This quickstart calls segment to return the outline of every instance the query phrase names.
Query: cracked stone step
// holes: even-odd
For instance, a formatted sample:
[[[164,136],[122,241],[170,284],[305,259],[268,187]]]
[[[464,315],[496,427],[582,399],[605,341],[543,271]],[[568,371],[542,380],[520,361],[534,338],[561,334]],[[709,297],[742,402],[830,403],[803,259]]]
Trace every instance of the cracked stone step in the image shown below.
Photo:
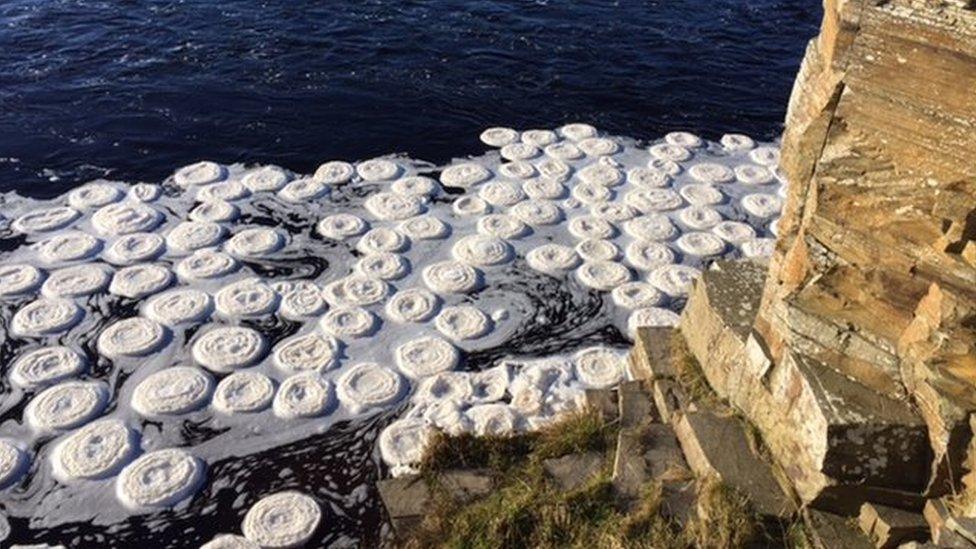
[[[557,458],[548,459],[543,462],[543,467],[548,476],[554,481],[561,491],[568,492],[578,489],[601,473],[604,465],[604,456],[597,452],[588,452],[581,454],[571,454]]]
[[[679,444],[671,427],[665,424],[655,423],[638,427],[621,429],[618,435],[612,479],[615,492],[625,504],[632,504],[641,499],[650,483],[655,480],[664,480],[684,477],[687,468]]]
[[[650,388],[650,382],[638,381],[624,381],[618,387],[618,403],[621,428],[627,428],[638,427],[648,423],[661,422],[655,406]]]
[[[634,345],[628,357],[628,365],[632,379],[645,380],[655,380],[663,378],[673,378],[676,374],[672,360],[672,340],[676,332],[675,328],[663,327],[638,327]]]
[[[402,537],[418,526],[429,513],[434,504],[430,488],[426,480],[418,475],[405,475],[400,477],[381,480],[376,483],[382,501],[396,533]],[[445,491],[458,503],[463,503],[488,494],[492,490],[493,482],[488,472],[481,470],[452,470],[439,473],[436,480]]]
[[[861,506],[858,522],[862,531],[872,539],[878,548],[893,548],[910,541],[923,542],[929,540],[929,529],[924,517],[920,514],[872,503],[866,503]]]
[[[812,509],[804,509],[803,514],[804,522],[816,549],[833,549],[837,548],[852,549],[869,549],[875,546],[855,525],[850,518]]]

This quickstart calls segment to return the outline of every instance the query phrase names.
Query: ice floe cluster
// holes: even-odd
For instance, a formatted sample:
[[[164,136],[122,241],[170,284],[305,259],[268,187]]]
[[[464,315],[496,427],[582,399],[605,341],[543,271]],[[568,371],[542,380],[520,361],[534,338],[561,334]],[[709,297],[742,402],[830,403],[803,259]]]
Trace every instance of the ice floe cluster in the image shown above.
[[[480,140],[499,151],[438,167],[401,157],[378,158],[355,164],[332,160],[306,176],[274,166],[227,166],[205,161],[181,168],[161,184],[95,181],[47,202],[6,195],[0,205],[3,252],[0,275],[3,328],[13,354],[7,374],[12,391],[3,396],[5,409],[24,403],[21,421],[0,425],[0,489],[19,485],[30,468],[40,468],[72,494],[114,493],[104,513],[116,517],[182,505],[207,483],[208,464],[254,450],[302,439],[334,423],[382,410],[403,410],[378,436],[378,453],[394,473],[411,470],[433,431],[502,434],[537,428],[581,406],[585,388],[612,386],[627,377],[622,350],[587,342],[556,356],[526,358],[507,343],[529,327],[551,322],[546,312],[525,304],[534,297],[525,280],[556,286],[567,295],[598,301],[599,319],[625,336],[640,326],[675,324],[692,280],[712,259],[769,255],[784,192],[776,147],[731,134],[715,144],[681,131],[649,144],[603,135],[587,124],[570,124],[554,130],[487,129]],[[287,491],[261,500],[248,512],[242,527],[246,539],[263,547],[302,542],[318,527],[322,511],[310,497]],[[189,422],[212,429],[202,440],[186,437]],[[79,502],[63,511],[66,521],[88,514]],[[489,351],[491,364],[470,362],[470,355]],[[248,546],[228,538],[211,542],[211,547]]]

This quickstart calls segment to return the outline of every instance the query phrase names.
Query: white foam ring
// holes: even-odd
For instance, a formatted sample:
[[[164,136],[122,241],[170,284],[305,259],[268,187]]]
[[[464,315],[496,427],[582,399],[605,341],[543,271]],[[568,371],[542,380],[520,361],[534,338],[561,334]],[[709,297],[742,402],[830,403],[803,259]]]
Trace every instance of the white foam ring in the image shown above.
[[[641,327],[673,327],[677,326],[680,320],[679,315],[669,309],[657,307],[645,307],[634,310],[628,318],[628,322],[627,327],[628,333],[632,338],[636,336],[637,329]]]
[[[519,423],[519,415],[513,408],[506,404],[492,403],[473,406],[467,410],[465,414],[471,423],[473,432],[479,436],[502,436],[511,434],[515,431]]]
[[[694,179],[702,183],[715,184],[729,183],[735,180],[735,175],[732,169],[722,164],[708,162],[704,162],[695,165],[689,168],[689,174]]]
[[[148,261],[155,259],[162,254],[165,248],[165,242],[162,236],[154,233],[141,233],[137,232],[121,236],[114,241],[103,254],[103,258],[111,263],[119,265],[126,265]]]
[[[325,217],[318,223],[317,228],[318,233],[323,237],[335,240],[341,240],[360,235],[365,232],[369,227],[366,221],[356,215],[345,213],[339,213]]]
[[[52,231],[64,228],[71,224],[80,217],[81,213],[73,208],[60,206],[60,207],[38,208],[22,215],[13,221],[11,226],[16,232],[31,234]]]
[[[563,161],[568,160],[577,160],[584,157],[584,153],[575,145],[571,143],[560,142],[548,145],[544,149],[544,153],[552,159]]]
[[[661,189],[642,189],[629,191],[624,198],[626,204],[639,211],[646,214],[673,210],[682,206],[683,201],[679,194],[670,189],[659,188]]]
[[[325,414],[333,409],[335,404],[335,397],[333,384],[316,372],[303,372],[290,376],[284,380],[275,395],[272,406],[275,415],[284,419],[292,419],[314,417]]]
[[[749,150],[755,147],[755,142],[748,136],[741,134],[726,134],[720,139],[720,143],[724,146],[726,150],[733,151],[740,151]]]
[[[307,495],[292,491],[288,491],[267,496],[258,501],[247,513],[242,524],[242,530],[246,538],[262,547],[294,547],[303,546],[314,534],[321,520],[321,510],[316,501]]]
[[[409,239],[404,235],[392,229],[384,227],[377,227],[369,230],[360,238],[356,245],[357,250],[365,254],[384,252],[400,252],[405,250],[409,245]]]
[[[62,346],[49,346],[35,349],[24,354],[17,358],[10,369],[10,382],[19,387],[29,389],[45,386],[82,373],[87,368],[87,361],[79,354],[70,348]]]
[[[570,176],[573,170],[569,165],[559,159],[551,158],[541,159],[536,165],[536,168],[542,177],[561,183],[566,181]]]
[[[458,216],[470,216],[484,214],[490,211],[490,206],[486,200],[476,196],[462,196],[455,200],[452,205],[453,212]]]
[[[30,265],[22,264],[8,264],[6,265],[0,265],[0,297],[5,296],[10,296],[28,293],[35,290],[40,286],[44,279],[44,274],[38,269]]]
[[[319,287],[307,280],[300,280],[294,282],[290,288],[278,292],[282,295],[279,307],[279,312],[282,317],[293,320],[306,320],[318,316],[328,308]]]
[[[670,144],[688,148],[697,148],[703,146],[703,141],[697,136],[688,132],[677,131],[669,133],[665,136],[665,141]]]
[[[338,366],[339,356],[339,342],[330,336],[312,332],[307,334],[292,336],[276,344],[273,353],[274,366],[287,373],[297,373],[309,371],[325,372]]]
[[[200,546],[200,549],[260,549],[259,545],[241,536],[232,534],[218,534],[208,542]]]
[[[500,175],[512,179],[528,179],[537,175],[537,170],[530,162],[524,161],[513,161],[501,165],[498,169]]]
[[[129,189],[128,196],[130,199],[142,202],[153,202],[159,198],[162,194],[162,189],[159,185],[146,183],[138,183],[133,185]]]
[[[255,227],[240,231],[228,240],[225,245],[225,250],[232,255],[242,258],[248,258],[263,257],[275,253],[285,245],[285,238],[276,230],[263,227]]]
[[[544,147],[558,140],[558,137],[556,133],[550,130],[533,129],[524,131],[521,136],[522,141],[539,147]]]
[[[674,263],[675,259],[675,253],[666,245],[659,242],[636,240],[627,245],[625,252],[625,257],[628,263],[637,268],[648,271],[662,265]]]
[[[423,176],[409,176],[397,180],[390,187],[392,191],[401,195],[423,197],[437,194],[439,187],[436,181],[429,177]]]
[[[237,219],[240,215],[240,210],[236,205],[223,201],[212,201],[202,203],[198,205],[190,211],[189,218],[194,221],[205,222],[228,222]]]
[[[170,448],[146,453],[128,465],[124,467],[116,481],[116,496],[122,504],[132,509],[171,507],[193,495],[203,482],[205,474],[205,466],[202,461],[182,449]]]
[[[690,184],[682,187],[679,192],[682,198],[694,206],[707,206],[719,204],[723,202],[725,198],[724,194],[720,190],[709,184]]]
[[[262,359],[266,351],[266,344],[263,336],[255,330],[245,327],[231,326],[233,327],[216,327],[206,332],[193,343],[191,352],[194,360],[203,367],[215,372],[227,372],[253,365]]]
[[[386,315],[393,321],[402,323],[415,322],[425,322],[436,314],[440,306],[440,299],[430,291],[420,288],[412,288],[399,291],[388,300],[385,307]]]
[[[566,194],[567,190],[565,185],[553,179],[541,177],[523,182],[522,187],[524,193],[531,199],[556,199],[563,198]]]
[[[579,239],[610,239],[614,237],[617,232],[614,224],[604,219],[591,215],[582,215],[570,219],[568,223],[568,230],[571,235]]]
[[[198,250],[176,263],[176,272],[182,280],[195,281],[219,278],[237,271],[240,266],[236,259],[225,253],[214,250]]]
[[[742,206],[749,214],[763,219],[767,219],[778,215],[782,208],[782,201],[778,196],[760,193],[747,195],[741,199]]]
[[[77,232],[69,232],[52,236],[39,244],[39,251],[42,260],[48,263],[57,263],[77,261],[93,257],[101,251],[103,244],[101,240],[85,233]]]
[[[533,249],[526,254],[526,261],[531,268],[544,273],[557,274],[565,272],[576,268],[580,262],[580,258],[574,249],[560,244],[544,244]]]
[[[145,306],[144,313],[147,317],[168,326],[175,326],[202,321],[210,316],[213,306],[212,298],[202,291],[188,288],[180,288],[169,290],[150,299]]]
[[[226,231],[222,226],[214,222],[204,221],[189,221],[178,224],[166,235],[166,244],[171,250],[186,252],[217,245],[224,240]]]
[[[529,230],[528,226],[515,216],[508,214],[489,214],[480,218],[476,223],[477,231],[481,234],[502,239],[518,238],[524,236]]]
[[[386,407],[400,400],[406,392],[407,384],[399,374],[392,370],[375,363],[368,362],[356,364],[350,367],[338,378],[336,390],[339,400],[356,413],[372,408]]]
[[[677,234],[678,230],[670,220],[669,218],[662,214],[648,214],[627,221],[623,224],[624,230],[627,234],[637,239],[648,241],[664,241],[669,240]]]
[[[347,183],[355,176],[356,172],[355,168],[349,163],[341,161],[330,161],[320,165],[317,169],[313,177],[316,180],[322,183],[330,185],[339,185]]]
[[[341,339],[346,338],[360,338],[371,334],[376,327],[379,321],[373,313],[362,308],[341,306],[330,310],[320,319],[320,326],[326,333]]]
[[[84,296],[102,292],[110,284],[112,274],[105,268],[92,264],[80,264],[51,271],[41,288],[42,293],[49,297],[73,297]]]
[[[558,206],[549,200],[539,199],[532,199],[517,204],[511,208],[510,213],[520,220],[527,224],[534,226],[552,225],[560,222],[563,218],[563,212]]]
[[[746,257],[766,257],[771,256],[775,246],[775,239],[767,238],[757,238],[748,240],[740,244],[741,250]]]
[[[42,433],[55,432],[74,428],[86,423],[98,415],[108,403],[108,387],[101,381],[65,381],[44,390],[35,396],[27,405],[24,411],[25,420],[34,430]]]
[[[577,146],[586,154],[592,156],[607,156],[615,154],[621,150],[620,145],[612,139],[604,137],[591,137],[580,141]]]
[[[171,285],[174,277],[170,270],[160,265],[144,264],[125,267],[115,273],[109,286],[109,293],[133,299],[139,299],[160,292]]]
[[[218,313],[229,318],[250,318],[266,316],[274,313],[278,308],[280,297],[269,285],[259,278],[248,278],[228,285],[217,292],[214,297],[214,302]]]
[[[460,353],[454,345],[440,338],[429,336],[425,336],[406,342],[395,349],[395,359],[398,367],[408,378],[417,379],[452,370],[460,363]]]
[[[378,181],[394,179],[400,172],[400,167],[395,163],[391,161],[383,159],[373,159],[359,163],[356,168],[357,174],[365,181]]]
[[[265,166],[253,170],[244,175],[240,182],[250,190],[255,193],[262,192],[276,192],[286,185],[291,178],[288,172],[277,166]]]
[[[662,292],[673,297],[679,297],[686,296],[694,279],[700,274],[698,270],[692,267],[684,265],[663,265],[656,268],[649,273],[647,281]]]
[[[143,379],[136,387],[132,394],[131,404],[134,410],[143,416],[150,417],[188,413],[206,405],[210,398],[213,388],[213,378],[206,372],[198,368],[186,366],[174,366],[156,372]]]
[[[577,253],[583,260],[588,262],[597,261],[611,261],[615,259],[619,256],[620,250],[611,240],[587,239],[578,243],[575,249]]]
[[[519,184],[507,181],[492,181],[481,186],[478,196],[493,206],[511,206],[520,202],[526,198]]]
[[[740,244],[756,237],[756,231],[749,225],[745,223],[733,221],[724,221],[717,224],[712,228],[712,232],[727,242],[734,244]]]
[[[773,172],[769,169],[763,166],[745,164],[736,167],[734,171],[738,181],[744,184],[751,185],[762,185],[772,183],[775,178]]]
[[[624,174],[617,168],[601,161],[598,161],[583,168],[578,172],[577,176],[582,182],[597,185],[608,187],[620,185],[624,180]]]
[[[582,350],[575,354],[573,360],[577,377],[585,384],[590,387],[600,389],[607,388],[617,384],[625,378],[623,359],[616,353],[602,347],[594,347]]]
[[[704,230],[709,229],[723,220],[722,215],[715,209],[704,206],[691,206],[681,210],[677,215],[682,224],[694,230]]]
[[[382,220],[402,220],[419,215],[425,211],[425,206],[419,197],[411,195],[406,195],[389,192],[379,192],[366,199],[364,206],[375,218]]]
[[[576,270],[577,276],[581,283],[590,288],[601,291],[609,291],[621,284],[628,282],[632,279],[632,273],[627,267],[619,263],[608,261],[592,261],[590,262],[585,262]]]
[[[235,180],[229,180],[201,187],[197,192],[196,197],[198,201],[234,201],[243,199],[248,197],[252,194],[249,188],[239,181]]]
[[[490,266],[510,262],[513,258],[514,252],[510,244],[499,238],[485,235],[475,234],[463,237],[456,242],[452,248],[452,255],[459,261],[475,266]]]
[[[584,139],[597,136],[597,132],[596,128],[588,124],[582,123],[570,123],[563,126],[558,129],[559,134],[568,139],[574,141],[580,141]]]
[[[358,274],[353,274],[327,284],[323,289],[322,294],[328,302],[335,306],[365,306],[380,303],[385,299],[389,292],[390,286],[383,280]]]
[[[537,157],[540,153],[539,149],[533,145],[526,143],[511,143],[501,148],[500,153],[501,157],[507,160],[513,161],[526,160]]]
[[[13,333],[21,336],[36,337],[64,332],[76,325],[84,315],[83,311],[73,302],[65,299],[55,298],[41,298],[22,307],[15,314],[11,323]]]
[[[482,142],[493,147],[499,148],[518,141],[519,139],[519,133],[513,129],[502,127],[493,127],[485,130],[481,133],[479,137]]]
[[[411,240],[433,240],[445,238],[450,234],[450,227],[445,223],[436,217],[429,215],[421,215],[404,220],[397,226],[397,230]]]
[[[147,232],[157,227],[164,218],[163,214],[157,210],[141,202],[121,202],[107,205],[96,211],[91,218],[92,225],[99,233],[111,235],[121,235],[139,232]]]
[[[666,187],[671,184],[671,176],[666,172],[638,166],[628,170],[626,177],[628,182],[637,187],[642,188],[659,188]]]
[[[633,218],[637,213],[632,207],[626,204],[606,203],[592,205],[591,211],[593,215],[611,222],[621,222]]]
[[[410,270],[409,264],[403,256],[388,252],[366,255],[356,262],[354,269],[360,274],[368,278],[373,278],[385,280],[395,280],[404,277]]]
[[[436,329],[447,337],[454,340],[463,340],[474,339],[484,336],[493,329],[493,322],[486,314],[476,307],[468,305],[459,305],[443,308],[434,321]]]
[[[28,468],[29,464],[29,460],[27,454],[15,441],[4,438],[0,438],[0,488],[6,488],[21,478]]]
[[[227,414],[241,414],[258,412],[267,408],[271,403],[275,393],[275,385],[269,377],[259,372],[245,371],[239,371],[231,374],[221,380],[214,391],[212,405],[217,411]]]
[[[682,162],[691,158],[691,153],[685,148],[679,145],[668,143],[662,143],[650,147],[649,151],[651,155],[658,159],[673,162]]]
[[[227,172],[225,168],[211,161],[202,161],[180,168],[174,175],[174,180],[176,184],[182,187],[188,187],[198,185],[204,185],[222,180],[226,177]]]
[[[780,153],[777,148],[769,146],[761,146],[750,151],[749,156],[752,161],[758,164],[768,167],[773,167],[779,165]]]
[[[450,166],[444,169],[440,175],[440,180],[443,185],[453,187],[460,187],[464,188],[471,187],[489,179],[492,175],[490,171],[482,165],[473,163],[463,163]]]
[[[54,477],[63,482],[104,479],[115,475],[137,455],[139,437],[121,421],[116,419],[104,419],[93,422],[70,434],[55,446],[50,457]]]
[[[73,190],[68,193],[68,203],[76,209],[83,210],[102,207],[108,204],[121,200],[124,195],[121,190],[111,184],[103,183],[89,183]]]
[[[142,317],[134,317],[115,322],[104,329],[98,338],[97,344],[99,352],[111,358],[116,358],[126,356],[143,356],[156,351],[168,341],[169,331],[160,324],[150,319]]]
[[[511,373],[508,365],[503,363],[497,366],[478,372],[470,374],[473,391],[472,402],[485,403],[499,401],[505,397],[511,378]]]
[[[277,192],[278,197],[287,202],[298,203],[315,200],[325,197],[330,193],[330,187],[327,185],[317,180],[309,178],[302,178],[290,182]]]
[[[481,272],[469,265],[456,261],[444,261],[429,265],[423,270],[422,275],[425,284],[432,290],[439,293],[447,293],[451,294],[471,292],[481,287],[482,279]]]
[[[636,309],[658,305],[663,301],[664,297],[662,293],[649,284],[642,282],[631,282],[620,285],[611,291],[611,296],[614,303],[618,306],[627,309]]]
[[[391,467],[400,466],[407,466],[418,463],[422,457],[433,431],[429,425],[421,418],[401,419],[390,424],[382,432],[379,439],[381,455],[385,463]]]

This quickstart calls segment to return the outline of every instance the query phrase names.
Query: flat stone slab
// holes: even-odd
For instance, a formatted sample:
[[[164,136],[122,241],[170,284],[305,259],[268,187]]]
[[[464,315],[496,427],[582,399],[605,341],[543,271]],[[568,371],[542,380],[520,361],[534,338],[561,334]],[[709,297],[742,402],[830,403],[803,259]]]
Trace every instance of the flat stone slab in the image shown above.
[[[816,549],[833,549],[837,548],[852,549],[869,549],[875,546],[855,525],[852,520],[846,517],[812,509],[808,509],[803,511],[803,518]]]
[[[548,476],[552,478],[561,491],[572,491],[581,487],[600,473],[603,468],[605,459],[603,455],[597,452],[589,452],[581,454],[570,454],[562,457],[544,460],[543,467]]]
[[[660,513],[665,518],[677,526],[682,527],[696,514],[697,493],[694,480],[668,480],[662,482],[662,487]]]
[[[649,424],[642,427],[623,429],[619,431],[612,479],[615,491],[621,499],[627,502],[637,501],[642,497],[652,481],[665,478],[668,473],[686,470],[686,465],[679,445],[671,426],[664,424]]]
[[[652,396],[649,382],[637,381],[625,381],[618,386],[618,402],[621,428],[638,427],[645,424],[660,421]]]
[[[421,523],[432,507],[433,503],[431,489],[426,479],[418,475],[407,475],[399,477],[377,481],[377,488],[385,508],[397,535],[402,536]],[[493,482],[488,472],[481,470],[449,470],[439,474],[437,480],[452,498],[459,503],[467,502],[490,493]]]
[[[750,500],[756,511],[763,515],[782,517],[791,516],[796,510],[796,506],[779,485],[770,465],[754,455],[742,423],[734,417],[722,417],[706,411],[679,414],[674,424],[675,431],[688,464],[698,476],[716,476],[723,482],[741,492]]]
[[[586,389],[585,394],[586,402],[588,407],[598,412],[607,423],[614,420],[618,417],[618,400],[617,391],[612,389]]]
[[[663,378],[673,378],[676,374],[673,363],[672,350],[672,339],[677,331],[673,328],[663,327],[639,327],[637,331],[634,345],[629,356],[629,365],[632,379],[651,380]]]
[[[660,379],[654,381],[652,392],[653,399],[658,415],[663,423],[671,423],[675,413],[683,410],[687,412],[694,411],[693,404],[689,402],[681,385],[676,381],[669,379]]]
[[[920,514],[872,503],[866,503],[862,505],[858,520],[861,530],[873,540],[877,547],[892,548],[910,541],[923,542],[929,540],[929,530],[925,518]]]

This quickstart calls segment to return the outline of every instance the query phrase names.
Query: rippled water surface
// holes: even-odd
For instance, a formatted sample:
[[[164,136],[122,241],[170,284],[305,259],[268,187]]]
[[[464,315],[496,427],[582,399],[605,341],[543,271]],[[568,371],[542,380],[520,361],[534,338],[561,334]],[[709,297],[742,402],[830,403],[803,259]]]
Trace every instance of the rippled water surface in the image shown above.
[[[571,120],[587,121],[608,132],[650,139],[674,129],[690,129],[712,139],[734,130],[767,140],[779,134],[789,90],[806,41],[815,34],[820,8],[819,0],[515,1],[330,0],[321,2],[196,0],[172,1],[10,0],[0,3],[0,188],[51,196],[85,180],[105,175],[128,180],[160,181],[174,167],[199,159],[272,163],[307,172],[326,158],[361,159],[397,151],[436,163],[479,151],[476,136],[484,126],[553,127]]]

